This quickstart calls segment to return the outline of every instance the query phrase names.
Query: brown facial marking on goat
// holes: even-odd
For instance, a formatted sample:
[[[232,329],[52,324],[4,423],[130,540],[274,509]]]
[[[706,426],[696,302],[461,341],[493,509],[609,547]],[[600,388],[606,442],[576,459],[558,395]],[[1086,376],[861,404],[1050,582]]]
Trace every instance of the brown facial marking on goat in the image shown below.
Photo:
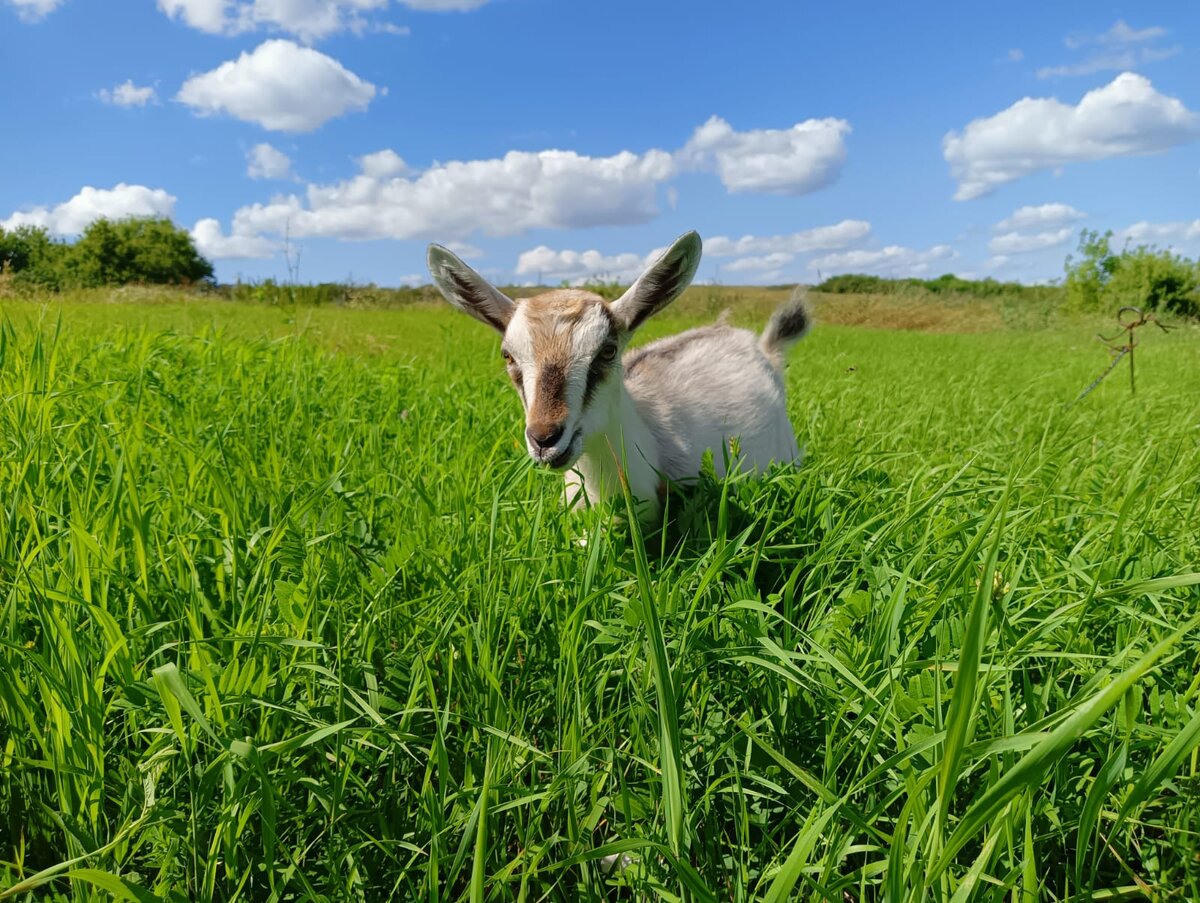
[[[568,378],[572,363],[572,333],[586,315],[591,305],[602,302],[598,295],[579,290],[566,289],[548,292],[523,300],[521,304],[537,370],[534,394],[528,401],[529,406],[527,419],[531,428],[560,423],[568,416],[567,394]]]

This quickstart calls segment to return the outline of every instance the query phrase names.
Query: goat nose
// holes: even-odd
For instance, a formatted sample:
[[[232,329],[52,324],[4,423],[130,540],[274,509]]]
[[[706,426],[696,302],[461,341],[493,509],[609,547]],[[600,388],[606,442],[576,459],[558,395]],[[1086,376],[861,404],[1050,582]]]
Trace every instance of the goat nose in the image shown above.
[[[526,434],[530,442],[536,449],[540,450],[554,446],[562,436],[564,429],[563,424],[554,424],[536,423],[527,427]]]

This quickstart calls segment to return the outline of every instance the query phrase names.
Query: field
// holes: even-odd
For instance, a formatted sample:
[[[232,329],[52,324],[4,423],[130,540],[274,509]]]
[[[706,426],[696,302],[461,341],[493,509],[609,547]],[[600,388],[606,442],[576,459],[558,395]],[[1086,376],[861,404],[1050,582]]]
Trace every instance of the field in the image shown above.
[[[143,299],[128,303],[3,301],[0,329],[0,899],[261,900],[1008,900],[1200,899],[1200,330],[1142,334],[1136,399],[1120,369],[1077,405],[1068,405],[1108,362],[1095,326],[965,307],[818,302],[822,324],[793,352],[788,380],[793,421],[808,454],[802,468],[701,486],[671,498],[666,527],[643,537],[602,510],[568,517],[558,509],[558,478],[532,470],[519,444],[522,419],[491,332],[443,307],[356,310]],[[727,300],[715,292],[651,323],[647,334],[676,332]],[[735,318],[761,324],[771,300],[754,296]],[[625,853],[630,866],[607,875],[601,860]]]

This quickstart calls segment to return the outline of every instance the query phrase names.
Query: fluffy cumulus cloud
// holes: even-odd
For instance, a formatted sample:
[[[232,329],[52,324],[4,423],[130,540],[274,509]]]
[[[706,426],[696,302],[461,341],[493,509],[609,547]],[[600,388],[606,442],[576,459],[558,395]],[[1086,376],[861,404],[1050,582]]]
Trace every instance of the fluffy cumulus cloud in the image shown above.
[[[196,29],[207,33],[232,35],[262,30],[289,33],[308,44],[346,30],[361,32],[368,29],[404,33],[405,29],[371,20],[367,15],[387,8],[388,0],[158,0],[158,7],[168,16]]]
[[[782,235],[764,236],[747,235],[736,239],[720,236],[704,239],[705,258],[737,258],[720,266],[720,273],[739,274],[761,281],[767,281],[777,276],[800,255],[850,247],[870,237],[871,225],[864,221],[846,220],[839,223]],[[635,278],[666,249],[658,248],[646,254],[626,253],[607,255],[597,251],[555,250],[543,245],[520,254],[515,272],[518,277],[534,277],[543,282],[552,280],[585,281],[598,278],[629,281]]]
[[[645,256],[632,253],[605,255],[598,251],[555,250],[543,245],[519,254],[515,272],[518,277],[531,278],[540,284],[564,280],[578,282],[594,279],[609,279],[625,282],[634,280],[656,256],[653,252]]]
[[[1021,207],[993,227],[996,234],[987,245],[993,256],[985,266],[991,270],[1007,265],[1011,256],[1049,249],[1065,244],[1075,232],[1070,224],[1086,218],[1086,214],[1069,205],[1061,203],[1049,203],[1040,205],[1029,205]]]
[[[995,255],[1007,255],[1032,252],[1056,247],[1068,242],[1075,231],[1070,227],[1033,233],[1023,233],[1015,231],[1006,232],[995,236],[988,242],[988,249]]]
[[[390,148],[359,157],[357,161],[362,172],[366,176],[380,179],[404,175],[409,172],[409,167],[402,158]]]
[[[995,225],[996,231],[1015,231],[1060,225],[1085,219],[1087,214],[1069,205],[1061,203],[1049,203],[1040,205],[1029,205],[1018,208],[1013,214]]]
[[[773,254],[783,253],[792,255],[846,248],[864,240],[871,235],[870,223],[859,220],[845,220],[833,225],[823,226],[784,235],[764,236],[747,235],[736,239],[718,235],[704,240],[704,250],[706,255],[714,257]]]
[[[553,150],[538,152],[510,152],[501,158],[439,164],[414,176],[379,176],[379,155],[370,155],[360,161],[360,173],[349,179],[325,185],[310,184],[303,198],[293,195],[238,209],[233,218],[233,229],[238,234],[290,233],[295,237],[321,236],[348,239],[461,239],[477,231],[492,235],[513,235],[535,228],[576,228],[643,223],[657,216],[657,188],[676,171],[671,155],[655,149],[641,155],[626,151],[609,157],[588,157],[574,152]]]
[[[63,0],[7,0],[8,4],[14,8],[20,20],[27,23],[34,23],[43,19],[55,10],[58,6],[62,4]]]
[[[198,251],[204,256],[211,259],[260,259],[273,257],[278,248],[278,243],[262,236],[235,233],[231,235],[223,234],[220,224],[216,219],[206,218],[198,221],[192,229],[191,234]]]
[[[102,89],[97,92],[99,99],[106,103],[123,107],[140,107],[157,101],[157,95],[155,89],[149,86],[136,86],[130,78],[123,83],[111,89]]]
[[[176,98],[201,115],[227,114],[241,120],[255,123],[269,130],[292,132],[311,132],[329,120],[349,112],[365,110],[376,93],[376,87],[348,70],[335,60],[317,51],[286,40],[267,40],[252,51],[242,53],[237,60],[225,62],[213,70],[191,77],[182,86]]]
[[[766,129],[738,132],[724,119],[714,116],[696,130],[678,155],[683,166],[715,169],[725,187],[732,192],[755,192],[788,195],[801,195],[828,186],[839,177],[847,156],[845,137],[851,130],[847,121],[833,118],[807,120],[787,129]]]
[[[740,258],[723,266],[724,271],[737,273],[752,272],[750,273],[780,272],[782,268],[793,261],[795,255],[788,253],[780,252],[770,254]]]
[[[254,179],[270,179],[277,180],[292,178],[292,163],[288,156],[268,143],[261,143],[256,145],[247,152],[247,175]]]
[[[0,228],[9,229],[29,225],[45,228],[54,234],[71,235],[80,233],[92,222],[100,218],[116,219],[133,216],[149,217],[154,216],[169,217],[173,214],[176,198],[162,189],[154,189],[141,185],[121,183],[110,189],[99,189],[86,185],[72,198],[52,208],[42,206],[14,213],[7,219],[0,222]]]
[[[1154,223],[1143,221],[1134,224],[1120,231],[1116,237],[1119,244],[1127,241],[1135,245],[1154,244],[1164,244],[1171,245],[1200,239],[1200,219],[1189,221],[1183,221],[1163,223]]]
[[[1177,99],[1160,94],[1145,77],[1124,72],[1107,85],[1087,93],[1076,106],[1050,98],[1024,98],[998,114],[970,122],[962,132],[951,131],[943,140],[943,154],[958,185],[956,200],[970,200],[990,193],[998,187],[1037,172],[1077,162],[1157,153],[1200,138],[1200,118]]]
[[[158,0],[158,8],[172,18],[180,20],[192,28],[211,33],[220,33],[227,29],[227,0]]]
[[[641,224],[657,217],[663,196],[670,202],[671,188],[667,183],[683,170],[712,163],[731,190],[811,185],[830,177],[828,168],[813,176],[813,149],[795,137],[825,128],[808,122],[789,130],[733,133],[712,119],[678,152],[655,149],[596,157],[565,150],[513,151],[497,158],[437,163],[424,170],[414,170],[393,150],[384,148],[357,158],[358,173],[336,182],[308,184],[305,190],[235,210],[229,227],[233,235],[258,236],[332,237],[347,240],[398,239],[461,240],[477,233],[495,236],[517,235],[535,229],[562,229]],[[707,243],[710,255],[735,257],[805,254],[851,247],[870,235],[870,224],[857,220],[848,221],[784,235],[717,237]],[[541,267],[544,272],[570,271],[563,279],[589,274],[580,251],[571,260]],[[720,162],[743,139],[760,152],[757,159]],[[750,175],[768,159],[776,160],[786,172],[758,180]],[[630,258],[599,263],[617,274]],[[825,133],[833,136],[844,156],[840,126]],[[268,170],[259,162],[253,172]]]
[[[781,276],[783,272],[798,256],[816,252],[846,249],[865,241],[871,234],[870,223],[859,220],[845,220],[836,224],[817,227],[788,234],[765,236],[746,235],[736,239],[723,236],[715,236],[705,240],[705,253],[710,258],[735,257],[731,262],[720,264],[719,271],[725,274],[745,274],[758,281],[771,281]]]
[[[841,273],[863,273],[894,277],[925,276],[929,274],[933,265],[951,259],[956,256],[952,248],[946,245],[937,245],[925,250],[920,250],[899,246],[888,246],[880,249],[847,251],[816,257],[809,262],[808,268],[825,276]]]

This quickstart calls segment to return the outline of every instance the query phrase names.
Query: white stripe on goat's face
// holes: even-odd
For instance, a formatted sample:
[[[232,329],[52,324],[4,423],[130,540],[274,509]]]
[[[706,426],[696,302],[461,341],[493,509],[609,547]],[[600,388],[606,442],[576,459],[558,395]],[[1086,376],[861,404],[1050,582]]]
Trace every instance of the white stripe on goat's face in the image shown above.
[[[510,375],[526,410],[526,442],[529,455],[537,462],[559,470],[571,467],[582,453],[584,437],[591,432],[588,413],[600,405],[599,399],[615,381],[608,378],[621,366],[619,358],[621,335],[617,320],[602,298],[589,292],[564,288],[519,301],[504,333],[502,348]]]

